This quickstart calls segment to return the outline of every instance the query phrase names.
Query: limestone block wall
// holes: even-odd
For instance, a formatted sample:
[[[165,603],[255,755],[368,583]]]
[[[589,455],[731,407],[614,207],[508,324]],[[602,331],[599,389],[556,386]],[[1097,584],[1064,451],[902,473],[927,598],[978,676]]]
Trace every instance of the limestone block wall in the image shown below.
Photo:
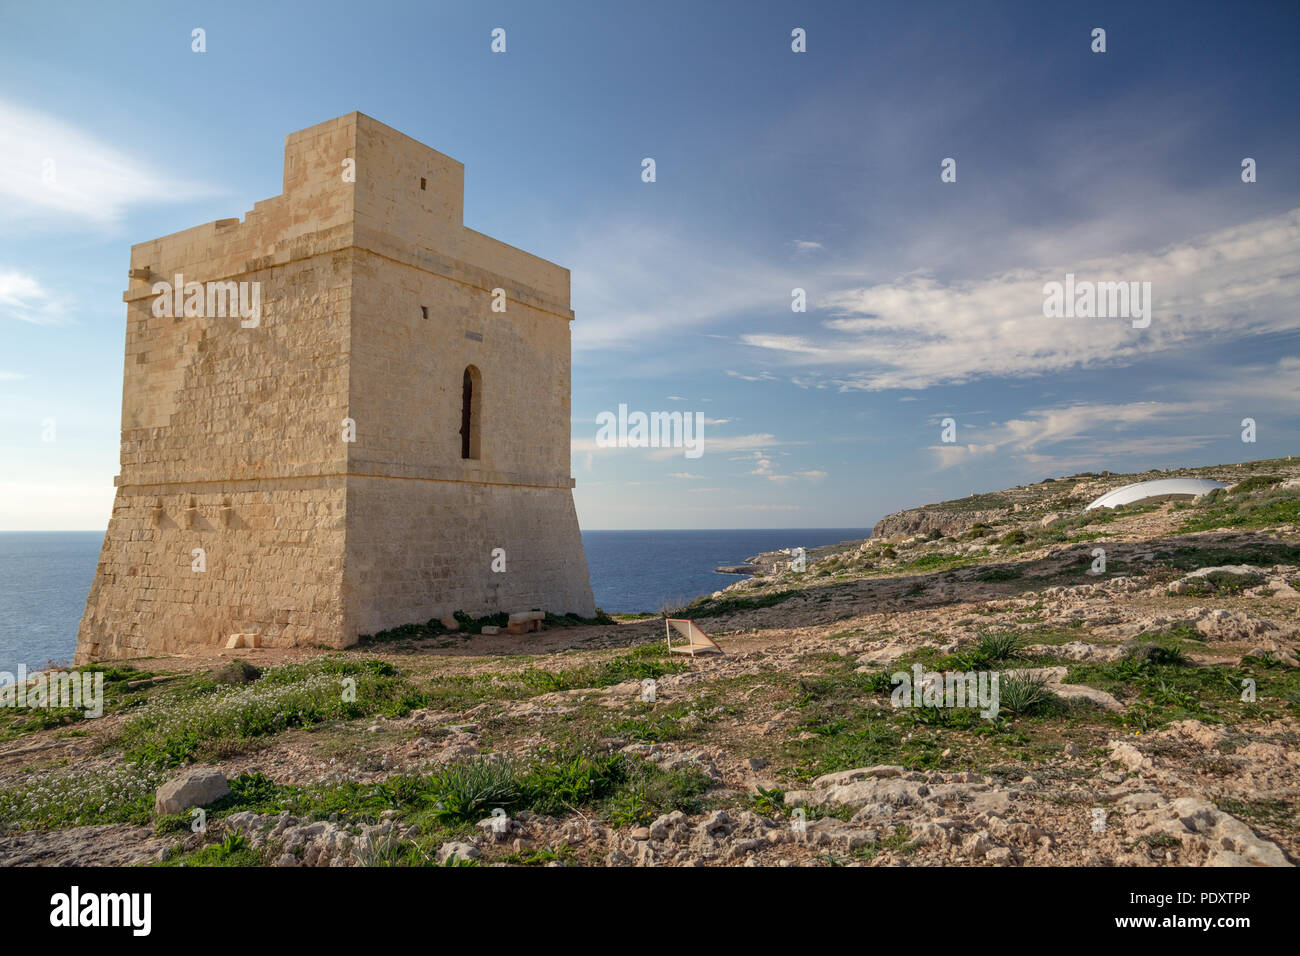
[[[286,480],[271,488],[231,487],[220,492],[178,493],[168,488],[120,488],[78,636],[77,662],[163,653],[214,652],[234,633],[256,633],[267,646],[321,643],[344,646],[343,574],[345,491],[341,478],[327,483]],[[194,549],[203,549],[203,565],[197,565]]]
[[[451,278],[359,250],[353,271],[350,406],[357,425],[357,440],[349,450],[349,470],[353,473],[461,480],[490,480],[569,486],[570,440],[570,331],[567,319],[507,297],[504,312],[491,312],[492,292],[453,273]],[[472,365],[481,375],[480,457],[476,460],[462,460],[460,436],[463,374]]]
[[[344,575],[348,630],[365,635],[407,623],[420,623],[460,609],[474,616],[536,608],[561,614],[572,612],[591,617],[594,604],[572,496],[569,488],[539,488],[440,481],[355,478],[349,480],[347,505],[349,526]],[[492,571],[492,548],[505,549],[505,572]]]
[[[534,608],[591,615],[595,608],[570,488],[570,320],[568,271],[464,228],[460,223],[463,168],[447,157],[370,120],[358,126],[358,165],[385,185],[358,189],[352,292],[350,407],[357,424],[357,440],[349,449],[349,512],[345,583],[349,628],[365,634],[459,610],[475,615]],[[478,371],[478,458],[461,458],[462,379],[468,365]],[[493,548],[505,550],[506,572],[491,571]],[[504,290],[504,311],[492,310],[495,289]]]

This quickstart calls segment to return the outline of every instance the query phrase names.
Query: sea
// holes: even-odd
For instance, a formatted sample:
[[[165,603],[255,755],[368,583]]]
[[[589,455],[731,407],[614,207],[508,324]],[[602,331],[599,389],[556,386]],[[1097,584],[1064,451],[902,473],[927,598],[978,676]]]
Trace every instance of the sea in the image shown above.
[[[663,605],[677,606],[725,587],[745,576],[715,573],[715,566],[740,564],[749,556],[788,547],[815,547],[868,537],[871,528],[837,529],[672,530],[666,531],[586,531],[582,533],[596,605],[609,613],[657,612]],[[76,634],[97,563],[103,532],[0,532],[0,672],[14,673],[20,663],[31,669],[50,663],[70,661],[75,650]]]

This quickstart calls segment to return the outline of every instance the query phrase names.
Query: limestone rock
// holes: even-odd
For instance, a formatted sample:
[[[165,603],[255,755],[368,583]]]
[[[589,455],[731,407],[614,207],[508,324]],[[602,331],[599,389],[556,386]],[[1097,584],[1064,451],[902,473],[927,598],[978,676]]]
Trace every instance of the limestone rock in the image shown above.
[[[456,841],[443,844],[436,853],[435,858],[440,865],[446,865],[451,862],[458,861],[469,861],[481,858],[481,851],[472,844]]]
[[[230,793],[225,776],[219,771],[212,768],[193,768],[164,784],[156,791],[155,812],[161,814],[179,814],[190,808],[210,805]]]

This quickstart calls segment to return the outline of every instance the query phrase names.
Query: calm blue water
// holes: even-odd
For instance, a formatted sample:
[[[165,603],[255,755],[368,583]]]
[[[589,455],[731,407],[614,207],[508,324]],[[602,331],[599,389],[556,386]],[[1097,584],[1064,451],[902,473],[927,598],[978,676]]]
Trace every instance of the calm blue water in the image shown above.
[[[77,629],[84,610],[104,536],[103,532],[0,532],[0,671],[14,672],[20,663],[33,667],[52,661],[70,661],[75,650]]]
[[[608,612],[657,611],[665,601],[684,601],[723,588],[741,577],[713,573],[714,566],[739,563],[757,553],[795,546],[814,547],[868,536],[870,529],[790,529],[784,530],[592,531],[582,532],[596,604]],[[103,532],[0,532],[0,671],[15,671],[20,662],[32,668],[53,661],[71,660],[75,650],[76,632],[93,578]]]
[[[787,547],[816,547],[869,536],[870,528],[851,529],[674,530],[670,531],[584,531],[582,535],[596,604],[608,613],[658,611],[664,601],[685,601],[716,591],[744,577],[713,572],[716,566],[742,563],[746,557]]]

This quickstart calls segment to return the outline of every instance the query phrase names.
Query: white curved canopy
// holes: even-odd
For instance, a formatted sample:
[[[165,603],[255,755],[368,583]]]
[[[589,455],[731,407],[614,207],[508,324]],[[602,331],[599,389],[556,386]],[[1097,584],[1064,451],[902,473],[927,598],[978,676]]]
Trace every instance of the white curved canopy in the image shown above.
[[[1175,495],[1194,496],[1204,494],[1214,489],[1228,487],[1223,483],[1207,479],[1191,478],[1168,478],[1135,483],[1111,491],[1098,498],[1085,507],[1085,511],[1101,507],[1107,508],[1134,503],[1150,499]]]

